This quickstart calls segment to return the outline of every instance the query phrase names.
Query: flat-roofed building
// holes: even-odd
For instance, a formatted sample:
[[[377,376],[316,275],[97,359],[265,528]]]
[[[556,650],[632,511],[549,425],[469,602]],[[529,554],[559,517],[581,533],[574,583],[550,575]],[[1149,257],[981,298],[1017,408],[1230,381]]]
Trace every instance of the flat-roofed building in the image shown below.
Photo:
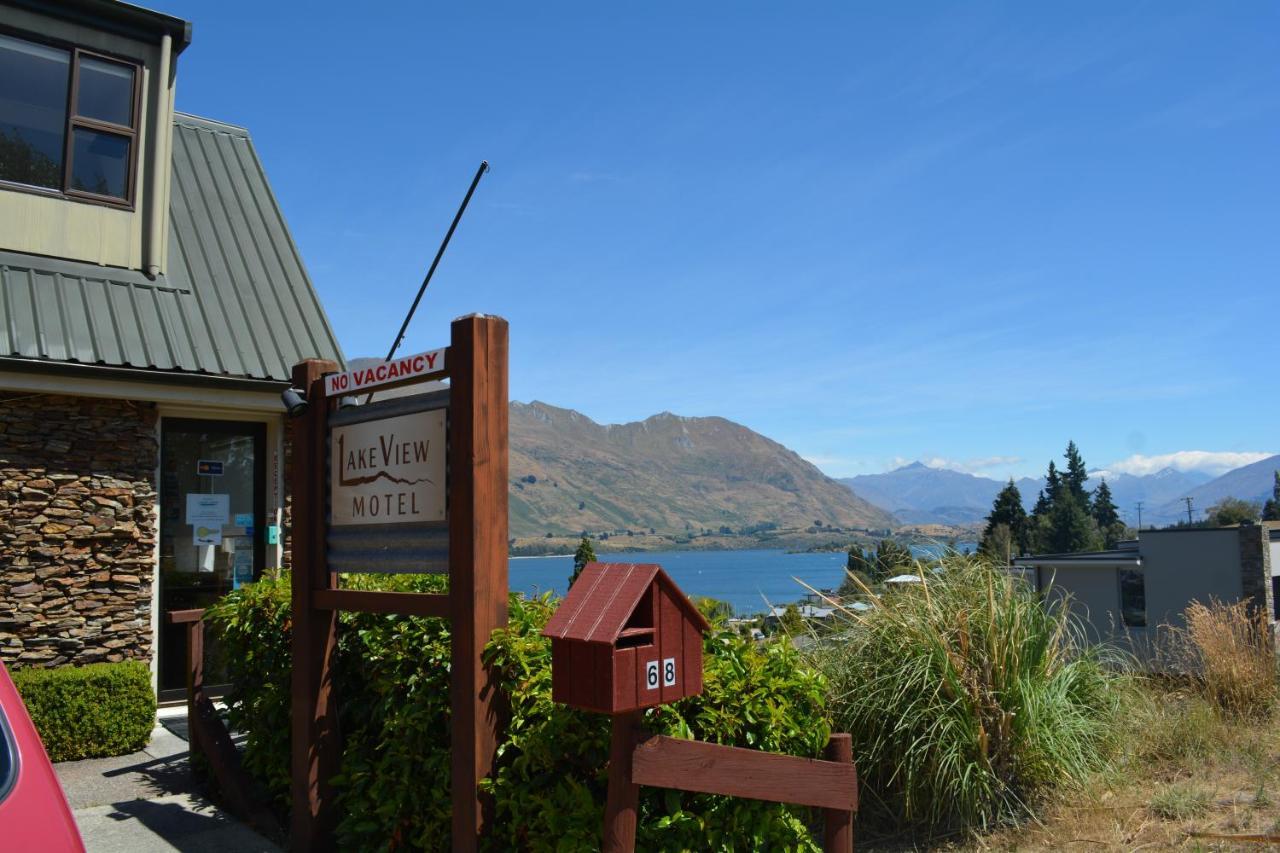
[[[1115,550],[1068,554],[1047,554],[1015,558],[1012,565],[1049,600],[1070,599],[1070,607],[1086,627],[1088,640],[1113,642],[1147,658],[1162,648],[1161,627],[1184,625],[1183,611],[1195,600],[1207,605],[1213,599],[1228,603],[1246,600],[1265,615],[1274,632],[1278,616],[1280,556],[1280,522],[1264,522],[1260,524],[1210,528],[1176,528],[1142,531],[1137,539],[1121,542]]]

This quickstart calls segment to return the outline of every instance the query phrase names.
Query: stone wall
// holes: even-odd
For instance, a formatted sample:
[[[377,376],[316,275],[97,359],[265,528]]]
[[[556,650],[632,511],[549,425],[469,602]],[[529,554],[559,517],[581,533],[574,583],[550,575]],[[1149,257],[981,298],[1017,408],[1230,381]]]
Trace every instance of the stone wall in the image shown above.
[[[158,459],[155,405],[150,403],[0,392],[0,658],[9,666],[50,666],[132,658],[149,660],[152,652],[151,610],[156,524],[154,474]]]
[[[1242,597],[1271,621],[1274,608],[1272,597],[1271,570],[1269,556],[1269,538],[1267,528],[1258,524],[1246,524],[1239,527],[1239,541],[1242,588]]]

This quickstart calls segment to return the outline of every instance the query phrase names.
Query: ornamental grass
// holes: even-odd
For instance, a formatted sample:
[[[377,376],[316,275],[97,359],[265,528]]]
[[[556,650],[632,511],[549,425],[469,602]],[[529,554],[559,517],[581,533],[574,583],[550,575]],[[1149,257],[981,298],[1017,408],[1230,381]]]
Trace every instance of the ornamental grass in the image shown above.
[[[865,611],[839,606],[842,627],[813,646],[812,661],[827,677],[834,730],[851,732],[863,792],[859,819],[922,834],[965,828],[983,829],[1026,817],[1036,796],[1059,782],[1082,779],[1105,764],[1114,739],[1112,724],[1120,704],[1123,681],[1110,671],[1105,652],[1082,643],[1082,627],[1064,606],[1046,606],[1025,582],[974,557],[951,555],[932,568],[917,564],[914,572],[924,581],[876,595],[864,587],[863,598],[875,606]]]
[[[1243,600],[1229,605],[1215,599],[1208,604],[1193,602],[1184,612],[1186,627],[1172,629],[1170,646],[1175,659],[1173,669],[1187,673],[1205,698],[1220,712],[1239,717],[1266,718],[1273,713],[1277,697],[1277,678],[1276,657],[1268,624],[1262,612]]]

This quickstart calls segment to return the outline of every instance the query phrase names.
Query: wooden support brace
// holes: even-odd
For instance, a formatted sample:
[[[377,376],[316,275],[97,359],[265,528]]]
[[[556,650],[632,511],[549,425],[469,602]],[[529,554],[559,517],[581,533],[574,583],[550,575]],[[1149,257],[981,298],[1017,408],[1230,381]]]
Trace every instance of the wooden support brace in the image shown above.
[[[442,594],[384,592],[340,589],[327,589],[314,592],[315,606],[322,610],[340,610],[371,613],[379,613],[436,617],[446,617],[450,615],[448,595]]]
[[[856,770],[852,762],[851,737],[847,734],[832,734],[826,749],[826,761],[661,736],[643,737],[638,731],[640,711],[613,717],[608,799],[604,819],[603,849],[609,853],[633,853],[640,785],[818,807],[824,810],[824,850],[828,853],[853,853],[853,821],[858,799]]]
[[[641,785],[804,805],[848,811],[857,808],[856,772],[853,765],[654,735],[641,743],[634,750],[631,780]]]

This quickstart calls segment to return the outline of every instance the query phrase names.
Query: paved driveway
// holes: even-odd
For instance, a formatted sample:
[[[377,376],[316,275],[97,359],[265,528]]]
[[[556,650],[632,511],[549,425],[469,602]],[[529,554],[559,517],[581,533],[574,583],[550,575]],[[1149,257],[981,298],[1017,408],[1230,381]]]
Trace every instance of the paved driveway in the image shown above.
[[[248,828],[199,794],[189,772],[185,734],[185,716],[166,716],[153,732],[151,742],[143,751],[125,756],[60,763],[55,766],[89,853],[143,853],[147,851],[232,851],[248,853],[280,850],[277,846]]]

